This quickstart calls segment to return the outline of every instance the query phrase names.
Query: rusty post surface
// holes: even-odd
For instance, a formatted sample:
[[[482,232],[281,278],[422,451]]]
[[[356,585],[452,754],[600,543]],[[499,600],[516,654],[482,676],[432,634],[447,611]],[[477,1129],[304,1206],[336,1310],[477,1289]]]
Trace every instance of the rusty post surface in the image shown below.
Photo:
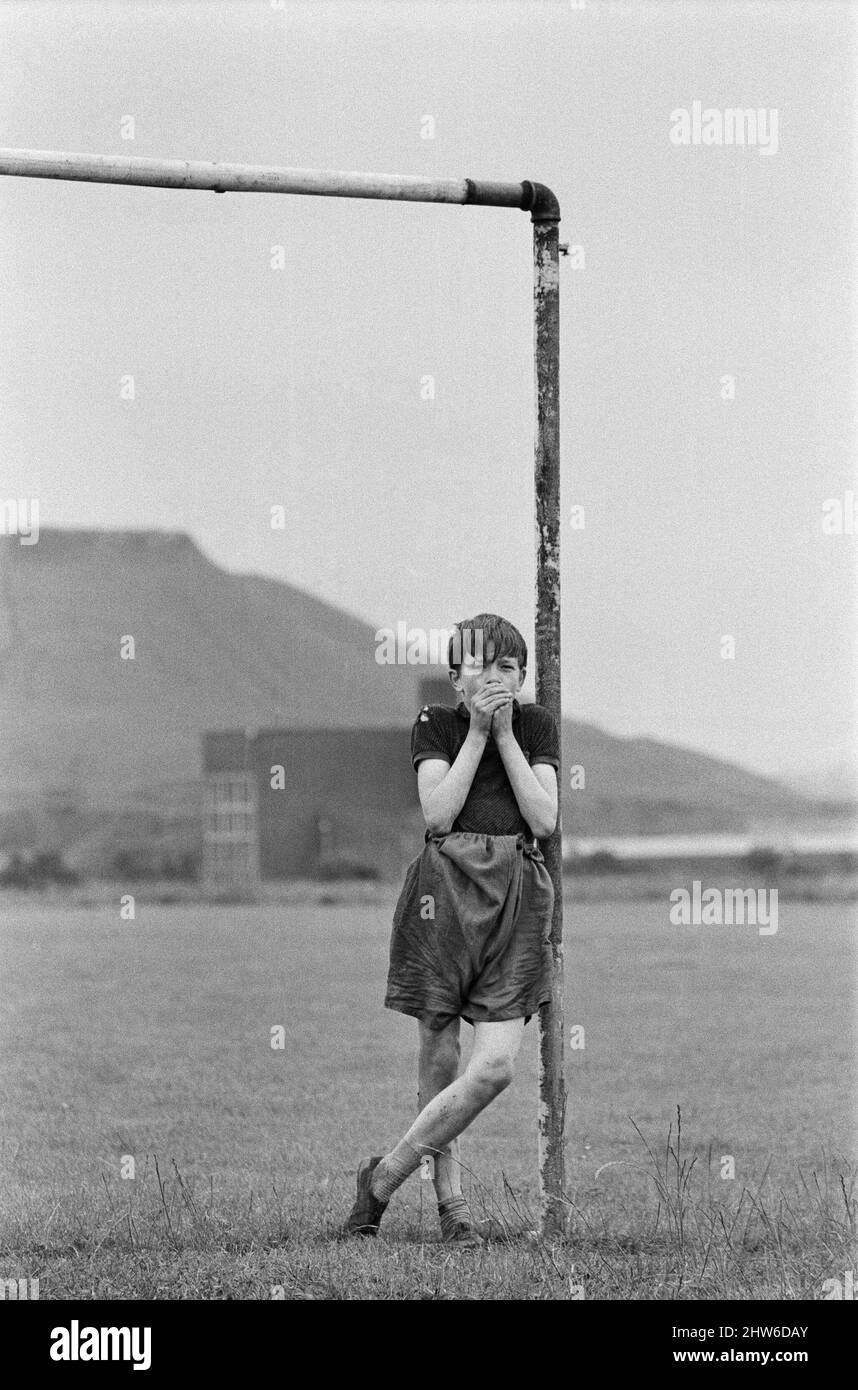
[[[535,436],[536,604],[536,701],[549,709],[561,730],[559,392],[559,208],[555,204],[533,214],[536,432]],[[565,1184],[564,1138],[566,1101],[564,1062],[562,851],[561,818],[558,812],[558,825],[542,848],[554,889],[554,906],[550,940],[553,959],[551,1000],[539,1009],[539,1114],[538,1118],[541,1234],[554,1240],[565,1235],[567,1214],[563,1199]],[[562,789],[562,759],[557,781]]]

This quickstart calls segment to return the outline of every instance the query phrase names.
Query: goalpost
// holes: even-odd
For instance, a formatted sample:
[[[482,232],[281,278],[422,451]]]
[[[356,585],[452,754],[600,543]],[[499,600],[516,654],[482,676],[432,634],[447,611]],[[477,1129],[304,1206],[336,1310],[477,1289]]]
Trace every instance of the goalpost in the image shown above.
[[[530,213],[533,230],[535,411],[534,467],[536,540],[536,699],[549,709],[562,730],[560,676],[559,343],[559,204],[552,190],[541,183],[435,179],[411,176],[285,168],[281,167],[15,149],[1,149],[0,175],[227,192],[275,193],[360,198],[514,208]],[[543,843],[543,854],[555,890],[551,937],[553,963],[551,1000],[539,1010],[539,1170],[542,1235],[555,1238],[565,1233],[566,1219],[563,1198],[565,1175],[564,1139],[566,1095],[564,1066],[561,824],[560,815],[553,835]],[[562,758],[558,781],[562,786]]]

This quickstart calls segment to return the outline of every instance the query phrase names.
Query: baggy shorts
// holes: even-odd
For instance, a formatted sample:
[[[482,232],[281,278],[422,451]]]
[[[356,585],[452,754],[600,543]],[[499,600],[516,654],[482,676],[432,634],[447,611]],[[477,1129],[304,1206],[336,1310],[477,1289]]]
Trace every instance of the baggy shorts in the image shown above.
[[[424,849],[409,865],[394,913],[385,1007],[419,1018],[433,1029],[441,1029],[458,1016],[471,1023],[504,1021],[533,1015],[551,996],[552,952],[549,942],[554,902],[553,884],[538,845],[523,835],[491,835],[457,831],[443,835],[426,832]]]

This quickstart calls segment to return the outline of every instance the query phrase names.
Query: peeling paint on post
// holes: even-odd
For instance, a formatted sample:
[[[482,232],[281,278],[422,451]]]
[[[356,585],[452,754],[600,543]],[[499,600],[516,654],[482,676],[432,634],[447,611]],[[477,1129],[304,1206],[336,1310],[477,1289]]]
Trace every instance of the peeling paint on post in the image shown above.
[[[559,206],[549,191],[538,186],[533,213],[535,392],[536,647],[536,700],[551,711],[561,730],[561,710],[559,400]],[[564,1140],[566,1100],[564,1069],[563,969],[562,828],[558,814],[558,825],[542,849],[555,892],[550,942],[553,960],[551,1001],[539,1009],[539,1099],[538,1122],[541,1230],[546,1239],[565,1235],[567,1215],[564,1204],[565,1170]],[[562,788],[562,759],[557,781]]]

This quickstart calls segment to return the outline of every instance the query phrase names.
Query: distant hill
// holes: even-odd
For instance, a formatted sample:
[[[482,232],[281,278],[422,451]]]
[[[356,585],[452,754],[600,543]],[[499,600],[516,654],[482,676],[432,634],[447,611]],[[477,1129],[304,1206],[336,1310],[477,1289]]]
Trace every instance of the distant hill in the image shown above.
[[[858,760],[844,759],[820,768],[814,772],[798,773],[792,771],[783,779],[786,785],[790,786],[801,794],[830,803],[854,807],[858,806]]]
[[[413,720],[421,668],[377,665],[373,628],[290,585],[259,577],[231,575],[213,564],[185,533],[42,530],[36,546],[21,546],[16,538],[2,537],[0,556],[0,694],[4,732],[0,790],[3,800],[50,785],[74,784],[107,801],[126,802],[131,786],[198,778],[201,730],[260,725],[384,727]],[[120,640],[130,634],[135,640],[135,660],[120,659]]]
[[[619,738],[592,725],[564,720],[562,739],[564,775],[563,830],[575,834],[699,832],[734,830],[805,821],[814,816],[815,804],[794,790],[728,762],[701,753],[645,737]],[[585,790],[570,791],[570,771],[574,765],[584,766]]]
[[[36,546],[22,546],[17,537],[0,536],[0,833],[5,843],[34,836],[67,842],[95,832],[107,812],[181,821],[194,816],[200,771],[200,735],[204,730],[262,726],[410,728],[420,701],[420,681],[436,668],[375,663],[375,628],[289,584],[267,578],[230,574],[209,560],[187,534],[176,532],[42,529]],[[793,790],[713,758],[646,738],[620,739],[592,725],[564,720],[564,829],[573,832],[744,828],[755,822],[801,818],[814,804]],[[584,765],[587,789],[569,792],[569,768]],[[120,659],[120,641],[134,637],[135,660]]]

